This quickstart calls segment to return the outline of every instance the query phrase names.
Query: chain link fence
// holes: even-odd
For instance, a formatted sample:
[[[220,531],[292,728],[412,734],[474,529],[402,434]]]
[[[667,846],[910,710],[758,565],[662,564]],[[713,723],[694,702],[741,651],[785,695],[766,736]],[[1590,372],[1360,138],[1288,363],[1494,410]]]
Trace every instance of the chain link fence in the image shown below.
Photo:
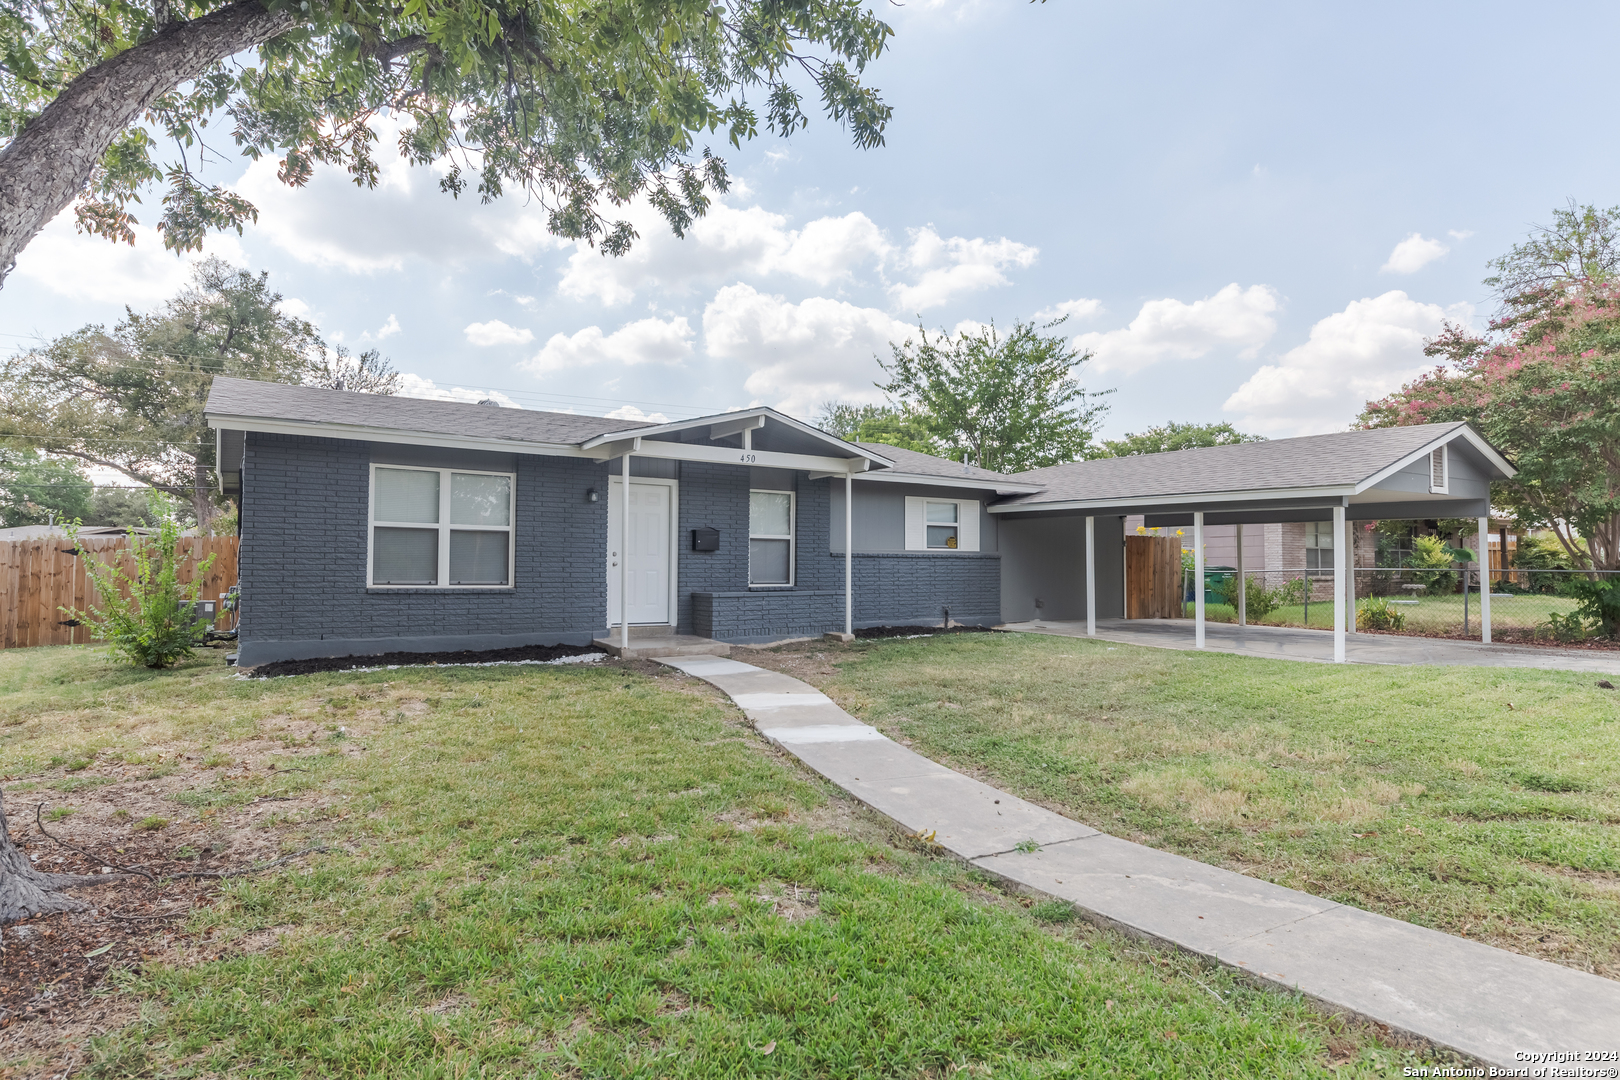
[[[1425,636],[1479,639],[1481,632],[1480,571],[1475,568],[1356,568],[1353,573],[1358,629],[1407,633]],[[1495,642],[1571,643],[1601,635],[1600,628],[1579,614],[1579,601],[1565,594],[1566,583],[1574,579],[1613,581],[1618,571],[1510,570],[1489,571],[1492,635]],[[1331,629],[1333,616],[1332,570],[1298,568],[1246,572],[1247,620],[1250,624]],[[1231,568],[1206,568],[1206,621],[1236,622],[1236,571]],[[1193,570],[1184,574],[1184,599],[1187,618],[1194,615]]]

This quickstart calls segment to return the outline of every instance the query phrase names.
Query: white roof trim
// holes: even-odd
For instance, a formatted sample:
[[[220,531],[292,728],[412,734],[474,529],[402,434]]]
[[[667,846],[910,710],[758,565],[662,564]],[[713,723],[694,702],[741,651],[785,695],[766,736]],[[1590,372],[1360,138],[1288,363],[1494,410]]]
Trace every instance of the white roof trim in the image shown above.
[[[1316,499],[1333,500],[1344,499],[1354,493],[1354,489],[1346,484],[1313,488],[1244,490],[1223,492],[1188,492],[1146,497],[1137,496],[1092,500],[1080,499],[993,506],[988,508],[990,513],[1012,513],[1075,509],[1145,508],[1155,506],[1181,506],[1191,503],[1217,504],[1250,501],[1272,501],[1290,499]]]
[[[576,444],[543,442],[503,438],[456,435],[409,429],[315,421],[302,421],[227,414],[205,413],[206,422],[217,429],[223,429],[433,446],[451,448],[486,450],[507,453],[525,453],[565,457],[592,457]],[[619,438],[625,438],[630,432],[620,432]],[[629,429],[638,435],[639,429]]]
[[[931,474],[912,473],[895,470],[887,470],[879,472],[869,472],[857,475],[857,479],[921,485],[994,491],[997,495],[1032,494],[1044,490],[1044,486],[1021,483],[959,477],[939,476]]]
[[[678,433],[694,429],[742,421],[755,417],[766,418],[835,447],[846,457],[858,457],[889,468],[894,467],[895,462],[767,407],[755,408],[705,416],[688,420],[632,429],[636,435],[649,439],[658,435]],[[596,436],[579,444],[582,449],[588,450],[603,442],[611,442],[624,437],[626,433],[621,431]]]
[[[1385,479],[1427,456],[1435,449],[1459,438],[1463,438],[1496,468],[1510,478],[1518,471],[1466,423],[1451,432],[1440,436],[1362,481],[1356,487],[1357,494],[1376,486]]]

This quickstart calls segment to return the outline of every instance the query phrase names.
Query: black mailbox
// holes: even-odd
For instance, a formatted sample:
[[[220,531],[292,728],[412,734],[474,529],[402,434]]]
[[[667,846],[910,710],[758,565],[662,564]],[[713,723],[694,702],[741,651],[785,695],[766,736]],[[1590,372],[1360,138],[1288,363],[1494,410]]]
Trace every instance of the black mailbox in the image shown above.
[[[720,535],[718,530],[711,528],[698,528],[692,530],[692,549],[697,552],[709,552],[718,551]]]

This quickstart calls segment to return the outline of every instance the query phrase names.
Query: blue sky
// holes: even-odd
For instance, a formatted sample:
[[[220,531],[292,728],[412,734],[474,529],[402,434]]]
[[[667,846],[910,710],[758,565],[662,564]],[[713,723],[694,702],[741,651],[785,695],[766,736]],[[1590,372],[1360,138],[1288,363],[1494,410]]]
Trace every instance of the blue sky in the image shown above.
[[[897,30],[893,50],[870,71],[896,109],[886,148],[861,152],[824,119],[786,141],[765,137],[725,156],[739,185],[685,241],[641,211],[639,246],[622,261],[546,237],[540,209],[510,198],[489,208],[439,195],[432,171],[391,164],[379,191],[363,192],[332,174],[295,193],[274,183],[274,162],[213,164],[210,176],[235,183],[261,208],[259,224],[208,247],[270,278],[332,341],[384,350],[418,393],[475,398],[495,393],[525,407],[688,416],[759,403],[809,417],[827,399],[878,400],[876,354],[913,330],[1071,313],[1065,331],[1097,355],[1081,371],[1090,389],[1115,389],[1104,431],[1111,436],[1160,422],[1228,420],[1273,437],[1346,428],[1362,406],[1424,368],[1420,342],[1449,319],[1481,323],[1490,313],[1483,266],[1566,200],[1620,204],[1617,142],[1600,131],[1609,78],[1593,43],[1614,40],[1620,13],[1613,5],[1213,5],[916,0],[880,8]],[[61,219],[27,249],[0,295],[0,346],[18,346],[161,300],[181,284],[187,269],[144,229],[134,250],[79,236]]]

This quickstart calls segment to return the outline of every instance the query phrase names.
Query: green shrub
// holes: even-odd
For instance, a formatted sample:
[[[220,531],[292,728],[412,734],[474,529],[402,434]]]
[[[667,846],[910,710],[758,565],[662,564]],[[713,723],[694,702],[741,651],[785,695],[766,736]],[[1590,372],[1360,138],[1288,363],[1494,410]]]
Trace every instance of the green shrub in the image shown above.
[[[1524,576],[1528,578],[1527,587],[1534,592],[1554,592],[1567,578],[1567,573],[1571,568],[1568,552],[1556,541],[1534,537],[1521,537],[1513,556],[1512,565],[1514,569],[1532,571]]]
[[[1375,596],[1359,602],[1356,617],[1357,630],[1383,630],[1400,631],[1405,629],[1406,615],[1385,597]]]
[[[1439,536],[1427,535],[1414,537],[1412,554],[1407,560],[1406,565],[1421,572],[1414,574],[1414,582],[1423,585],[1426,595],[1442,595],[1456,591],[1457,576],[1454,570],[1449,569],[1456,562],[1455,551]]]
[[[1304,578],[1295,578],[1274,589],[1267,589],[1261,576],[1245,575],[1246,579],[1244,586],[1246,618],[1259,621],[1272,612],[1286,606],[1303,604],[1308,584]],[[1218,592],[1224,602],[1235,609],[1237,605],[1238,575],[1233,575],[1220,584]]]
[[[196,566],[191,585],[181,585],[177,574],[184,557],[179,550],[180,530],[171,499],[155,490],[151,495],[152,514],[157,520],[156,536],[130,535],[136,571],[133,577],[118,563],[104,563],[81,552],[81,559],[100,599],[100,606],[88,612],[61,609],[89,628],[94,639],[111,643],[114,654],[137,666],[165,668],[192,654],[193,645],[205,627],[205,620],[195,614],[195,606],[214,557],[210,555]],[[78,547],[77,523],[68,528],[70,542]]]
[[[1576,610],[1565,614],[1550,613],[1544,623],[1538,625],[1538,630],[1544,627],[1552,638],[1561,641],[1575,641],[1587,636],[1587,621],[1580,611]]]
[[[1577,577],[1565,581],[1560,590],[1562,594],[1578,600],[1578,606],[1575,613],[1586,623],[1601,629],[1604,636],[1612,640],[1620,636],[1620,580],[1611,577],[1598,581]]]

